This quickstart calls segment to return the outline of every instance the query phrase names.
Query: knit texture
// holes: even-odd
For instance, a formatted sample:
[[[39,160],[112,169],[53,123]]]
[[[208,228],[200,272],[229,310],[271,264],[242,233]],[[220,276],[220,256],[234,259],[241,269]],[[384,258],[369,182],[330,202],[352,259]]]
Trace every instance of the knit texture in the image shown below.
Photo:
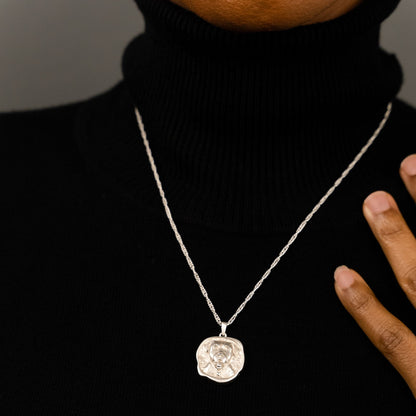
[[[416,232],[415,205],[397,173],[402,160],[415,151],[416,109],[397,97],[404,78],[396,55],[379,47],[380,24],[395,10],[399,0],[367,0],[349,13],[331,21],[282,31],[239,33],[218,28],[171,2],[159,0],[135,0],[146,21],[145,30],[128,43],[120,59],[123,78],[109,89],[84,100],[54,107],[0,114],[0,136],[7,155],[1,187],[3,196],[0,314],[0,415],[275,415],[349,415],[353,414],[414,416],[416,403],[402,377],[376,349],[339,302],[333,286],[333,271],[343,263],[359,272],[389,310],[416,332],[415,312],[397,282],[362,213],[362,202],[371,192],[382,189],[393,195],[410,227]],[[378,126],[390,101],[394,102],[390,118],[376,141],[308,224],[226,333],[242,341],[247,359],[241,374],[229,384],[217,384],[197,374],[195,351],[203,339],[221,332],[202,296],[166,218],[134,114],[134,105],[139,109],[172,214],[198,272],[222,321],[229,319],[307,215],[369,139]]]

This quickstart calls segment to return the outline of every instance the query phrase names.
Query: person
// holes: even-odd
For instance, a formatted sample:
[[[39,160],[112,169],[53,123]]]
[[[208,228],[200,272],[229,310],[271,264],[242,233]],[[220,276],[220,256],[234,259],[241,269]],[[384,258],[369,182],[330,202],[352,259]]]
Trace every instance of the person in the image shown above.
[[[397,96],[404,78],[399,59],[379,46],[380,25],[396,8],[400,0],[205,1],[201,0],[134,0],[145,18],[145,30],[127,44],[122,56],[122,78],[110,88],[87,99],[52,107],[0,113],[0,133],[6,147],[3,180],[1,303],[1,415],[227,414],[234,415],[350,415],[358,410],[370,415],[416,414],[415,281],[416,180],[415,171],[416,109]],[[205,376],[195,353],[205,338],[218,336],[219,329],[170,226],[135,110],[139,111],[171,212],[201,280],[221,320],[221,340],[202,351],[214,380],[225,368],[234,377],[239,369],[229,364],[241,342],[244,348],[244,366],[230,383],[216,382]],[[307,216],[376,131],[378,137],[308,223],[231,326],[229,319]]]

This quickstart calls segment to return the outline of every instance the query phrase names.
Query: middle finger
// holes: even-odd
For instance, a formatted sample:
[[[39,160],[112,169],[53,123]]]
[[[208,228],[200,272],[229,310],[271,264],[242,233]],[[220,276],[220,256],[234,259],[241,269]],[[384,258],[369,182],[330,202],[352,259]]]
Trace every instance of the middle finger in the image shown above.
[[[399,283],[414,307],[416,307],[416,240],[405,221],[394,199],[389,193],[382,191],[376,191],[369,195],[365,200],[363,204],[363,213],[389,262],[394,272]]]

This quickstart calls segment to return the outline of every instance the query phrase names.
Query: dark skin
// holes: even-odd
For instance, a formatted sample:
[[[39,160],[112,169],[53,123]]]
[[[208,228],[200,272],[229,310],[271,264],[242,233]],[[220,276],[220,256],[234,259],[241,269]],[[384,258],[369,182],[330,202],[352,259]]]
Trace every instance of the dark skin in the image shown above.
[[[216,26],[233,31],[260,31],[283,30],[298,26],[331,20],[348,12],[365,0],[169,0],[172,2],[191,11],[208,22]]]
[[[281,30],[335,19],[356,7],[364,0],[169,0],[174,3],[189,10],[208,22],[224,29],[244,32]],[[345,266],[339,266],[334,273],[334,285],[335,291],[341,302],[375,346],[399,372],[416,398],[416,337],[404,323],[390,313],[379,301],[359,273]],[[416,239],[406,223],[392,195],[384,191],[380,190],[369,194],[363,202],[362,208],[363,214],[387,258],[402,289],[411,303],[416,309]],[[416,154],[411,154],[402,161],[399,174],[412,198],[416,202]]]
[[[405,324],[393,315],[381,304],[363,278],[355,271],[340,265],[336,270],[334,276],[336,293],[344,306],[372,342],[397,370],[405,380],[416,399],[416,337]],[[363,214],[389,262],[400,286],[413,306],[416,308],[416,239],[406,223],[392,195],[383,191],[376,191],[369,195],[363,202]],[[408,191],[416,204],[416,153],[404,158],[400,168],[399,173]]]

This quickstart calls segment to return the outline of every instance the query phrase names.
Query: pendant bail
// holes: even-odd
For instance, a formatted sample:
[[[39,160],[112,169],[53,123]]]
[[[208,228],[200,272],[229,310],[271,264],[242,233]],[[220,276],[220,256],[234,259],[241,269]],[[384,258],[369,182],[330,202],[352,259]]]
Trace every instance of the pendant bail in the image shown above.
[[[224,337],[228,336],[227,335],[225,331],[226,331],[227,324],[226,322],[222,322],[221,325],[221,334],[220,332],[219,336]]]

